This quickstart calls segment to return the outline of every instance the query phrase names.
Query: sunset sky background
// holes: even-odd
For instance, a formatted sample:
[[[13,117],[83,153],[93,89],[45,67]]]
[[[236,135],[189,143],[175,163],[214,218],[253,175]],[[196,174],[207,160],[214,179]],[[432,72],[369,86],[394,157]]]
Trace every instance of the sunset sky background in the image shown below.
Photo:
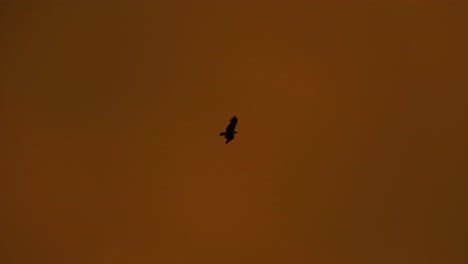
[[[216,264],[252,263],[325,264],[468,263],[468,1],[194,1],[0,1],[0,264],[103,264],[190,263]],[[236,138],[227,146],[219,135],[234,114],[239,118]]]

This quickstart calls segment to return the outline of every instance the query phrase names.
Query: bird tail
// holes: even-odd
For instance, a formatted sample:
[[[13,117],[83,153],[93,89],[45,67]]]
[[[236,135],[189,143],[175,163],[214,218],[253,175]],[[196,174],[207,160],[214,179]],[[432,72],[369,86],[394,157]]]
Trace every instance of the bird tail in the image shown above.
[[[224,136],[226,133],[227,132],[222,132],[221,131],[220,136]]]

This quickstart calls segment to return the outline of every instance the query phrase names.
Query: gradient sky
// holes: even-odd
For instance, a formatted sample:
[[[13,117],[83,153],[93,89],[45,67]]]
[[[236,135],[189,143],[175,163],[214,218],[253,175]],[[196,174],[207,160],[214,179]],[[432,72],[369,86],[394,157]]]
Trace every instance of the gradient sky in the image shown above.
[[[388,264],[403,263],[468,263],[468,55],[468,3],[461,1],[211,1],[60,1],[56,3],[41,1],[1,1],[0,6],[0,260],[1,264],[49,264],[244,263]],[[234,114],[239,117],[236,139],[227,145],[219,135]]]

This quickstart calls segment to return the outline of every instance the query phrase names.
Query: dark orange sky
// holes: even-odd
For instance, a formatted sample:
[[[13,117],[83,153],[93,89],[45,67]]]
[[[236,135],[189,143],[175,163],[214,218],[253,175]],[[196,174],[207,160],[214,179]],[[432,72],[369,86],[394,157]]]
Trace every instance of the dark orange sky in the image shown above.
[[[0,264],[46,264],[246,263],[389,263],[468,263],[468,108],[467,4],[462,1],[332,1],[146,1],[50,3],[34,1],[2,1],[0,8]],[[219,135],[233,114],[239,117],[236,139],[227,145]]]

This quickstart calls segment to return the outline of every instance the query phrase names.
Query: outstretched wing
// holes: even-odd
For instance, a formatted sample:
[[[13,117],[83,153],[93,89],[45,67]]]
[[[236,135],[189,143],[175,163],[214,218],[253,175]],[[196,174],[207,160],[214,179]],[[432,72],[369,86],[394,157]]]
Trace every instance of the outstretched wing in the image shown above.
[[[230,123],[226,128],[226,132],[230,133],[234,132],[238,120],[236,116],[235,116],[231,118]]]
[[[233,140],[234,138],[234,136],[232,135],[228,137],[226,137],[226,140],[225,144],[226,144]]]

